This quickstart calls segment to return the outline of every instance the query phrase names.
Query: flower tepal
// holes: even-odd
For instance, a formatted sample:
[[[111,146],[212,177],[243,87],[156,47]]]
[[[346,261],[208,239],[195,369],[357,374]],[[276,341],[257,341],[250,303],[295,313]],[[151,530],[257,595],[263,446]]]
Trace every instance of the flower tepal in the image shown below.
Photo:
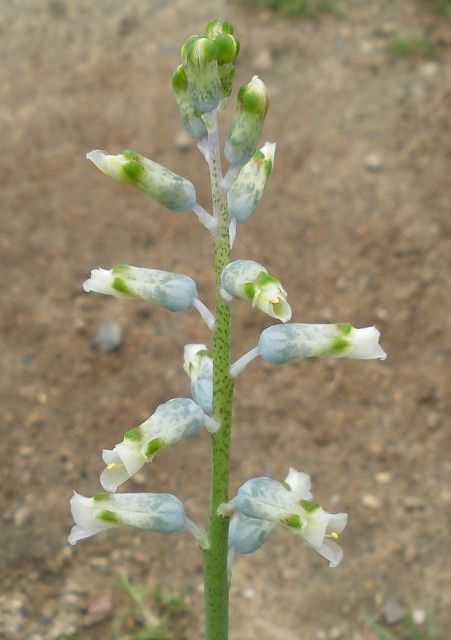
[[[211,413],[212,409],[213,393],[213,360],[209,354],[205,344],[186,344],[184,350],[184,369],[190,378],[191,382],[191,388],[193,400],[207,413]]]
[[[101,150],[93,150],[86,155],[87,159],[91,160],[100,171],[118,181],[134,186],[174,212],[182,212],[191,210],[196,205],[196,193],[194,185],[189,181],[166,168],[136,152],[127,150],[117,155],[111,155]]]
[[[286,300],[287,294],[278,278],[271,276],[263,266],[256,262],[247,260],[238,260],[228,264],[223,270],[221,277],[221,292],[225,299],[237,298],[251,302],[252,307],[256,307],[268,315],[287,323],[292,315],[290,306]]]
[[[272,171],[274,165],[275,143],[266,142],[260,150],[256,151],[250,160],[245,164],[241,168],[236,179],[228,191],[227,196],[230,219],[234,219],[240,223],[244,222],[252,216],[256,208],[262,197],[264,189],[267,179]]]
[[[83,287],[85,291],[112,295],[119,298],[133,298],[154,303],[173,311],[181,311],[189,309],[194,304],[198,294],[196,284],[193,279],[186,275],[173,273],[160,270],[134,267],[129,265],[116,265],[109,271],[101,268],[93,270],[89,279],[84,282]]]
[[[385,360],[386,354],[379,343],[380,332],[374,327],[369,327],[357,329],[346,323],[336,324],[299,324],[276,325],[269,327],[262,332],[258,345],[258,354],[265,360],[272,363],[279,364],[296,361],[304,358],[327,355],[339,358],[364,359],[376,359]]]
[[[254,478],[243,484],[238,491],[237,496],[228,503],[221,505],[218,512],[223,515],[238,513],[253,519],[261,520],[281,525],[296,534],[301,536],[309,543],[324,557],[328,560],[331,567],[337,566],[343,558],[343,553],[336,541],[346,525],[347,517],[346,513],[332,514],[328,513],[318,504],[311,500],[310,485],[310,477],[306,474],[291,469],[284,483],[266,477]]]
[[[74,493],[70,502],[71,510],[75,523],[70,533],[68,540],[71,544],[105,530],[122,526],[130,526],[165,533],[179,532],[187,526],[187,519],[182,502],[176,497],[170,494],[154,494],[150,493],[128,494],[119,494],[99,493],[90,498]]]
[[[142,424],[126,432],[123,441],[115,446],[112,450],[104,450],[102,456],[106,466],[100,477],[100,481],[104,489],[114,492],[124,482],[140,470],[146,462],[153,460],[156,454],[167,446],[176,442],[194,437],[205,429],[212,430],[212,419],[207,416],[199,405],[189,398],[175,398],[157,407],[156,411]]]

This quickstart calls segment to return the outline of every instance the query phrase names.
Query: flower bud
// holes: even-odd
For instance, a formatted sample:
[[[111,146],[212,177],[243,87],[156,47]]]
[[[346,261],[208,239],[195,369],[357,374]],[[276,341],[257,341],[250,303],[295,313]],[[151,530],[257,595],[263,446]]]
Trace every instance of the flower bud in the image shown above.
[[[276,144],[272,143],[266,142],[260,150],[256,151],[250,160],[242,166],[235,181],[227,192],[228,208],[230,218],[234,218],[239,222],[245,222],[254,212],[262,197],[266,181],[273,169],[274,159]]]
[[[92,270],[90,278],[84,282],[83,287],[86,292],[92,291],[103,294],[112,295],[118,298],[132,298],[152,302],[173,311],[181,311],[189,309],[197,298],[198,294],[196,284],[189,276],[154,269],[140,268],[127,265],[116,265],[110,271],[101,268]]]
[[[270,275],[262,265],[253,261],[239,260],[228,264],[223,270],[221,276],[221,291],[225,299],[236,298],[250,301],[253,307],[257,307],[265,313],[286,323],[291,317],[291,309],[286,300],[287,294],[281,285],[280,280]]]
[[[193,400],[186,398],[175,398],[157,407],[156,411],[142,424],[126,432],[123,441],[115,446],[113,450],[104,450],[102,456],[106,466],[100,477],[101,486],[108,491],[116,491],[119,485],[123,483],[141,469],[146,462],[152,461],[156,454],[168,445],[183,440],[195,437],[205,428],[209,427],[208,418],[200,407]]]
[[[237,496],[228,503],[222,504],[217,511],[221,515],[228,515],[234,513],[238,513],[253,519],[261,520],[276,524],[280,524],[294,533],[301,536],[329,561],[331,567],[337,566],[343,558],[343,553],[340,547],[334,542],[345,527],[347,522],[347,513],[331,514],[323,510],[319,504],[312,502],[310,490],[311,484],[310,478],[307,474],[290,469],[289,474],[283,483],[266,477],[254,478],[244,483],[238,491]],[[244,540],[242,548],[252,548],[250,541]]]
[[[374,327],[355,329],[349,324],[343,323],[341,324],[289,324],[284,326],[276,325],[269,327],[262,332],[258,345],[258,354],[266,361],[277,364],[291,362],[310,357],[328,355],[340,358],[363,359],[377,359],[384,360],[387,356],[379,344],[380,332]]]
[[[91,160],[100,171],[116,180],[134,186],[174,212],[181,212],[192,209],[196,202],[196,192],[193,184],[181,176],[133,151],[126,151],[117,155],[110,155],[100,150],[93,150],[86,155],[87,159]]]
[[[175,97],[184,127],[190,135],[196,139],[200,139],[207,135],[207,127],[200,117],[200,113],[196,110],[190,93],[188,87],[188,81],[184,67],[181,64],[175,71],[173,75],[172,84]]]
[[[225,146],[224,154],[231,166],[244,165],[254,154],[257,148],[258,140],[269,105],[269,94],[267,86],[255,75],[248,84],[241,87],[238,93],[237,104],[237,109],[233,118],[228,139]]]
[[[213,387],[213,362],[208,352],[206,345],[202,344],[186,344],[184,351],[184,368],[191,381],[191,388],[193,400],[207,413],[211,413],[212,409]]]
[[[187,520],[182,502],[171,494],[134,493],[117,494],[99,493],[90,498],[74,493],[70,502],[72,515],[75,522],[68,539],[69,543],[73,545],[79,540],[91,536],[104,530],[124,526],[132,526],[157,532],[168,533],[180,531],[187,526]]]
[[[184,44],[181,51],[182,62],[186,72],[189,90],[195,109],[200,113],[204,113],[212,111],[219,105],[222,91],[215,46],[208,38],[197,36],[191,36]]]
[[[220,35],[224,34],[228,34],[233,35],[234,29],[232,23],[222,18],[216,18],[211,20],[207,23],[206,32],[206,38],[212,39]]]

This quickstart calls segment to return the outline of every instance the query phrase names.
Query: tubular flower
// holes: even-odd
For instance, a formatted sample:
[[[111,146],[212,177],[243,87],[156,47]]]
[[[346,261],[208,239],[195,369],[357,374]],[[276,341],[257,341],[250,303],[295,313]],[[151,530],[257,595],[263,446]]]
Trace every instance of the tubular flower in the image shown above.
[[[70,501],[71,510],[75,523],[67,540],[74,546],[77,541],[105,530],[122,526],[130,526],[165,533],[178,532],[187,526],[187,520],[182,502],[172,494],[132,493],[117,494],[99,493],[90,498],[75,493]]]
[[[343,558],[343,551],[335,541],[346,526],[347,513],[331,514],[323,510],[321,506],[311,500],[311,480],[307,474],[291,469],[284,483],[266,477],[254,478],[249,480],[240,487],[236,497],[219,507],[218,513],[225,516],[239,513],[250,518],[282,525],[297,535],[301,536],[329,561],[331,567],[337,566]],[[246,548],[244,540],[242,548]]]
[[[127,150],[117,155],[110,155],[101,150],[93,150],[86,155],[87,159],[91,160],[101,172],[117,181],[129,184],[139,189],[167,208],[175,212],[181,212],[190,210],[196,205],[196,193],[194,185],[189,181],[155,162],[133,151]]]
[[[232,121],[228,138],[224,151],[225,157],[232,166],[244,165],[256,153],[258,141],[269,106],[269,93],[267,87],[257,76],[253,76],[252,80],[240,88],[237,99],[237,108]]]
[[[273,169],[276,144],[274,143],[266,142],[260,150],[256,151],[250,160],[242,166],[235,180],[227,193],[228,206],[230,219],[234,219],[240,223],[244,222],[250,218],[253,214],[262,197],[266,182]]]
[[[280,280],[270,275],[262,265],[253,261],[239,260],[229,263],[223,270],[221,276],[221,292],[226,301],[235,298],[251,301],[252,307],[257,307],[268,315],[284,322],[290,321],[291,315],[291,309],[286,300],[287,294],[281,284]]]
[[[261,334],[258,345],[258,355],[268,362],[279,364],[287,363],[310,357],[328,355],[339,358],[362,359],[376,359],[385,360],[386,354],[379,344],[380,332],[374,327],[369,327],[357,329],[346,323],[338,324],[300,324],[275,325],[267,328]]]
[[[187,80],[189,92],[194,106],[197,112],[201,114],[212,111],[218,107],[222,94],[222,89],[215,44],[207,38],[202,36],[194,35],[186,40],[181,49],[181,57]]]
[[[204,428],[210,431],[217,430],[218,426],[193,400],[186,398],[175,398],[157,407],[156,411],[142,424],[126,432],[123,441],[115,446],[112,450],[104,450],[102,456],[106,466],[100,477],[101,486],[106,490],[113,492],[124,482],[140,470],[145,463],[152,460],[158,452],[170,444],[186,439],[192,438],[199,434]]]
[[[193,400],[207,413],[211,413],[212,409],[213,385],[213,362],[208,352],[206,345],[202,344],[186,344],[184,351],[184,369],[190,378],[191,382],[191,388]]]
[[[135,267],[123,264],[114,266],[111,270],[99,268],[92,271],[89,279],[84,282],[83,287],[86,292],[95,292],[110,295],[119,298],[134,298],[154,303],[173,311],[181,311],[189,309],[194,303],[198,295],[196,284],[193,279],[186,275],[168,272],[160,270]]]

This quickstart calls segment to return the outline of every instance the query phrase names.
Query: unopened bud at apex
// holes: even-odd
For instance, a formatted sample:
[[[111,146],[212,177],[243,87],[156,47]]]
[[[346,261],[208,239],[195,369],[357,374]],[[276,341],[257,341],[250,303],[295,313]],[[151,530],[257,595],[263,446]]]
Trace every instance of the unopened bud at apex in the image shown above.
[[[235,513],[241,513],[249,518],[253,518],[281,525],[303,538],[328,560],[331,567],[337,566],[343,558],[343,552],[335,541],[346,526],[347,520],[347,513],[331,514],[322,509],[320,505],[312,501],[310,477],[304,473],[291,469],[284,482],[265,477],[254,478],[244,483],[238,491],[237,496],[228,503],[220,505],[218,513],[224,515]]]
[[[192,36],[186,40],[182,47],[181,54],[183,64],[186,74],[189,91],[195,108],[200,114],[212,111],[218,107],[221,98],[222,90],[218,64],[216,56],[216,50],[214,44],[207,38],[199,36]]]
[[[132,493],[117,494],[99,493],[90,498],[74,493],[70,502],[71,510],[75,523],[70,533],[68,540],[73,546],[77,541],[96,534],[104,530],[124,526],[132,526],[157,532],[168,533],[180,531],[187,526],[187,519],[182,502],[172,494]]]
[[[116,265],[110,271],[101,268],[91,271],[91,277],[83,283],[83,287],[86,292],[94,292],[111,295],[120,298],[132,298],[152,302],[173,311],[181,311],[189,309],[197,298],[198,294],[196,284],[192,278],[183,274],[178,274],[160,270],[134,267],[129,265]]]
[[[106,466],[100,477],[100,481],[104,489],[114,492],[124,482],[140,470],[146,462],[152,461],[156,454],[168,445],[197,436],[207,425],[208,418],[200,407],[193,400],[186,398],[175,398],[157,407],[156,411],[142,424],[126,432],[123,441],[115,446],[112,450],[104,450],[102,456]]]
[[[269,94],[267,86],[255,75],[248,84],[242,86],[238,92],[237,105],[224,151],[225,157],[232,166],[244,165],[254,154],[257,148],[258,141],[269,105]]]
[[[155,162],[133,151],[128,150],[116,155],[110,155],[100,150],[93,150],[86,155],[87,159],[91,160],[100,171],[118,181],[134,186],[174,212],[180,212],[191,210],[196,203],[196,193],[194,185],[189,181]]]
[[[196,139],[200,139],[207,135],[207,129],[205,124],[201,118],[199,113],[196,109],[192,98],[188,88],[188,82],[185,69],[181,64],[174,72],[172,80],[172,85],[175,97],[184,127],[190,135]]]
[[[213,391],[213,362],[208,352],[206,345],[202,344],[186,344],[184,350],[184,369],[188,375],[191,381],[191,388],[193,400],[207,413],[211,413],[212,409]]]
[[[242,166],[235,181],[227,192],[227,196],[229,213],[230,218],[234,218],[239,222],[245,222],[254,212],[262,197],[266,181],[273,169],[276,143],[266,142],[260,150],[256,151],[250,160]]]
[[[291,309],[286,300],[287,294],[283,288],[279,279],[271,276],[263,266],[253,261],[245,260],[240,260],[229,263],[223,270],[221,276],[221,291],[224,299],[236,298],[251,301],[252,307],[256,307],[270,316],[285,322],[289,321],[291,317]]]
[[[216,18],[211,20],[207,23],[206,30],[206,37],[212,39],[220,35],[224,34],[228,34],[233,35],[234,29],[232,23],[222,18]]]
[[[380,332],[374,327],[355,329],[349,323],[335,324],[299,324],[277,325],[269,327],[262,332],[258,345],[258,354],[266,361],[277,364],[281,364],[311,357],[328,355],[340,358],[363,359],[377,359],[384,360],[386,355],[379,343]]]

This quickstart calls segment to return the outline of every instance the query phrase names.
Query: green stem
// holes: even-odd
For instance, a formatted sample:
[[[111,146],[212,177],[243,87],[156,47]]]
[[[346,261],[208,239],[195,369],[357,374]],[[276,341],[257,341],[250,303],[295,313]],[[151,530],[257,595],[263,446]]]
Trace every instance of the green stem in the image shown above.
[[[208,127],[209,150],[208,161],[210,173],[214,215],[217,221],[217,228],[214,237],[214,255],[216,290],[215,309],[216,322],[213,340],[213,416],[220,422],[221,427],[217,434],[212,437],[212,457],[208,535],[210,546],[204,553],[204,576],[205,596],[206,640],[228,640],[229,584],[227,566],[228,536],[228,519],[217,515],[217,509],[221,503],[228,501],[228,494],[233,381],[230,375],[231,323],[231,311],[220,295],[220,279],[222,270],[230,261],[230,248],[228,224],[227,198],[223,187],[216,112],[204,117]]]

